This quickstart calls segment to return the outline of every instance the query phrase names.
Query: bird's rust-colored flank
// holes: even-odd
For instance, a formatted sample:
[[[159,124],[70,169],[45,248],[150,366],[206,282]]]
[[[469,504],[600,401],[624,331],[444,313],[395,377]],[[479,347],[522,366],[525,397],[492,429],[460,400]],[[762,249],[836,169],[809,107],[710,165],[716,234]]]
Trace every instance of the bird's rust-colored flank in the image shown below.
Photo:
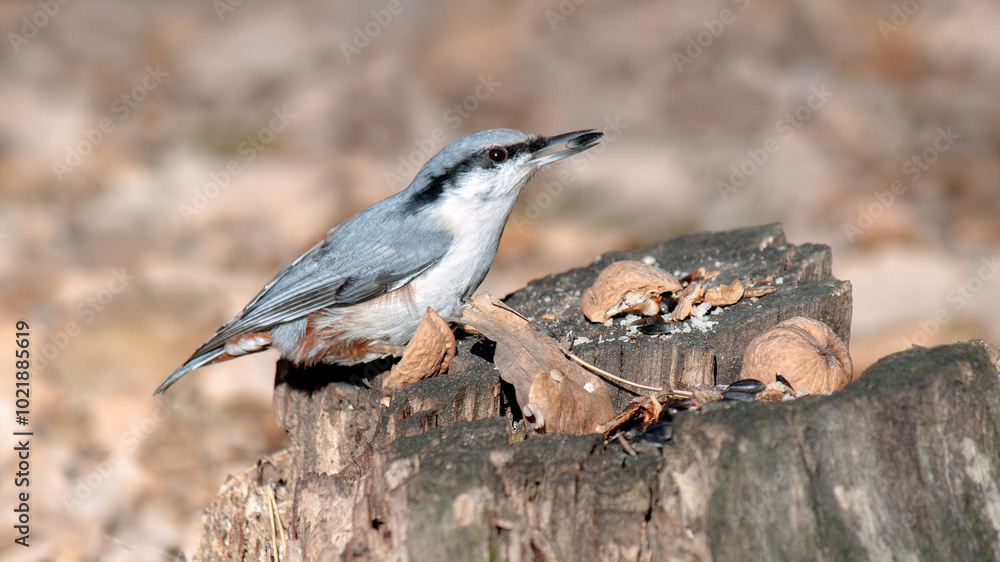
[[[337,330],[322,322],[322,311],[317,311],[307,316],[306,327],[296,343],[293,357],[289,358],[294,364],[312,366],[323,362],[324,358],[333,357],[350,360],[358,360],[362,358],[369,352],[370,340],[346,341],[343,337],[345,330]]]

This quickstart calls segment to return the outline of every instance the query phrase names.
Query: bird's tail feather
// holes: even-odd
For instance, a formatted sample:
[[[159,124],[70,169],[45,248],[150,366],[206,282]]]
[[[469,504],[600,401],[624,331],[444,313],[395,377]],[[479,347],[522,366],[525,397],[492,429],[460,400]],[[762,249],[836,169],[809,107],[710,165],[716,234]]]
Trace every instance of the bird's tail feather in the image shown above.
[[[267,332],[256,332],[248,334],[242,334],[233,338],[229,341],[222,345],[217,345],[207,349],[204,346],[198,350],[182,365],[173,372],[160,386],[154,393],[155,395],[163,392],[181,377],[193,370],[203,366],[262,351],[271,347],[272,335]],[[210,340],[206,345],[212,345]]]
[[[224,348],[220,346],[219,348],[210,350],[194,355],[186,362],[175,370],[157,389],[154,393],[154,395],[162,393],[184,375],[193,370],[218,360],[224,355],[226,355]],[[222,361],[231,357],[225,357]]]

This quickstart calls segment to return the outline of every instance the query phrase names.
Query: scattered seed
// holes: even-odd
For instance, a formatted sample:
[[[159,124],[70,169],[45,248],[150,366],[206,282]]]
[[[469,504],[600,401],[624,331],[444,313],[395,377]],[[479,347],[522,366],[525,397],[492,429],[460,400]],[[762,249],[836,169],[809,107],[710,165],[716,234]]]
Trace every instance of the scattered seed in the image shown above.
[[[658,324],[648,325],[640,327],[639,331],[647,335],[659,335],[672,333],[673,328],[670,323],[664,322]]]
[[[744,402],[754,402],[757,398],[751,393],[738,390],[728,390],[722,393],[723,400],[730,400]]]
[[[667,405],[669,409],[670,408],[679,411],[683,411],[693,409],[695,406],[690,398],[686,397],[684,398],[679,398],[671,400]]]
[[[673,414],[677,412],[677,410],[673,410],[669,407],[665,407],[661,409],[661,410],[656,420],[654,421],[672,421],[673,417]]]
[[[570,140],[565,144],[569,148],[579,148],[591,144],[601,137],[604,133],[598,132],[585,134]]]
[[[727,386],[727,390],[732,390],[756,394],[765,388],[766,385],[763,382],[756,379],[742,379],[732,383]]]
[[[657,335],[671,332],[673,328],[671,322],[666,322],[662,316],[658,314],[650,317],[639,319],[630,325],[638,327],[638,330],[644,334],[651,335]]]
[[[659,446],[670,440],[672,436],[672,424],[668,421],[657,421],[648,425],[643,433],[636,437],[635,441],[640,442],[647,442],[655,444]]]

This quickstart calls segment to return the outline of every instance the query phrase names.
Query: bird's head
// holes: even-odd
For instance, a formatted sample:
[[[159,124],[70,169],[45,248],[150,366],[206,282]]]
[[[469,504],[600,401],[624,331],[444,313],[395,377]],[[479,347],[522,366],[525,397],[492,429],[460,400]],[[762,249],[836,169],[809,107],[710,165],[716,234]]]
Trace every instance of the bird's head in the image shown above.
[[[455,200],[484,203],[492,201],[508,203],[508,209],[531,176],[542,167],[582,152],[596,145],[604,133],[593,130],[586,130],[548,137],[533,135],[515,129],[489,129],[470,134],[447,145],[424,165],[408,188],[410,200],[414,207],[432,206],[447,200]],[[555,152],[548,152],[553,148],[565,144],[566,149]]]

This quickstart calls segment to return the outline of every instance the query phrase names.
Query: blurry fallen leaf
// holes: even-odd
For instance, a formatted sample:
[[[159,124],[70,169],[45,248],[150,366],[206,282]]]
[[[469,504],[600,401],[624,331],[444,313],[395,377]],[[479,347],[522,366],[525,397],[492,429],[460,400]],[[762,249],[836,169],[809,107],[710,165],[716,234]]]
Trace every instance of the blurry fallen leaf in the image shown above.
[[[536,430],[545,432],[584,433],[596,432],[596,426],[614,416],[608,391],[600,379],[565,357],[557,341],[532,329],[527,320],[487,293],[482,293],[463,311],[462,322],[471,326],[496,343],[494,359],[502,378],[514,386],[516,399],[524,415]]]
[[[776,287],[768,285],[758,285],[758,286],[747,288],[744,292],[743,297],[747,298],[760,297],[773,292],[776,290]]]
[[[783,321],[754,338],[744,352],[740,378],[752,378],[768,383],[776,381],[776,375],[781,374],[798,394],[807,389],[811,394],[838,390],[853,380],[853,365],[846,346],[824,322],[800,316]]]
[[[553,320],[557,317],[553,314],[545,314],[541,316],[541,319],[548,320]]]
[[[599,425],[597,429],[607,437],[624,425],[639,422],[643,428],[650,423],[657,420],[662,410],[662,406],[655,396],[650,396],[637,397],[625,407],[623,411],[607,422]]]
[[[705,291],[704,298],[704,302],[707,302],[716,307],[732,305],[739,301],[743,297],[744,291],[742,284],[738,279],[727,285],[721,285],[716,288],[710,288]]]
[[[393,366],[389,375],[385,377],[383,384],[383,392],[387,394],[392,390],[412,382],[438,375],[447,371],[450,360],[456,355],[456,342],[450,326],[429,306],[413,337],[404,351],[400,362]]]
[[[692,307],[704,294],[704,286],[700,283],[695,282],[684,288],[677,296],[678,302],[671,314],[671,319],[675,321],[681,321],[690,316]]]
[[[624,312],[640,312],[645,315],[653,315],[659,311],[659,298],[663,293],[681,290],[681,284],[670,274],[658,268],[636,261],[619,261],[611,264],[602,271],[592,286],[584,292],[582,299],[582,308],[585,315],[590,321],[599,323]]]

